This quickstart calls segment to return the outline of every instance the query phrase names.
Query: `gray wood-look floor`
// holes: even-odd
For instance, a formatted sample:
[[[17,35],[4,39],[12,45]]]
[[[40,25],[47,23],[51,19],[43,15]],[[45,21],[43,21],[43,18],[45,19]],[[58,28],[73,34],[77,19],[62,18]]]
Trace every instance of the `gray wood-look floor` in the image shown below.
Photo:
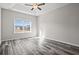
[[[0,54],[3,55],[79,55],[79,47],[72,46],[70,45],[58,42],[52,40],[46,39],[40,44],[39,41],[41,41],[37,38],[30,38],[26,39],[22,39],[16,40],[11,40],[2,42],[2,44],[0,48]]]

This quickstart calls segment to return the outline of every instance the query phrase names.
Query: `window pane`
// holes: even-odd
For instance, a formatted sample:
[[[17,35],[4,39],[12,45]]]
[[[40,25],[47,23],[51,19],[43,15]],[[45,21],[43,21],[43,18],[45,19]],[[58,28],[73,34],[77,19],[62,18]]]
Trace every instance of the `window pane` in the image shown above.
[[[14,26],[16,27],[15,30],[17,32],[23,32],[23,26]]]
[[[30,25],[26,25],[25,27],[24,25],[24,30],[26,31],[30,31]]]

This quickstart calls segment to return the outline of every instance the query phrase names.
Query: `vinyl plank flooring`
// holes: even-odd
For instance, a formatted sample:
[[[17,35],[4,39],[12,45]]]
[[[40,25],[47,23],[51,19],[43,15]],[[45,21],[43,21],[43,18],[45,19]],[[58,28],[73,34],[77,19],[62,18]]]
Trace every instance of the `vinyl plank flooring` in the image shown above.
[[[37,38],[24,38],[26,39],[12,40],[2,42],[1,49],[0,50],[2,50],[2,55],[79,55],[79,47],[77,47],[66,44],[60,42],[52,41],[54,40],[45,39],[41,45],[39,45],[39,41],[41,41]]]

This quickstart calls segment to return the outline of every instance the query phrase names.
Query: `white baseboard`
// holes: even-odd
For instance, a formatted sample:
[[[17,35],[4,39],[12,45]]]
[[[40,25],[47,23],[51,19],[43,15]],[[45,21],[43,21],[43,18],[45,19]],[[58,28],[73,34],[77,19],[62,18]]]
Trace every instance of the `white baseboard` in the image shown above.
[[[70,45],[79,47],[79,45],[77,44],[72,43],[68,42],[66,42],[54,39],[49,38],[45,38],[47,39],[56,41],[68,44]]]
[[[31,36],[33,37],[29,37],[19,38],[13,38],[5,40],[1,40],[3,41],[14,40],[22,39],[29,38],[33,38],[37,36]]]

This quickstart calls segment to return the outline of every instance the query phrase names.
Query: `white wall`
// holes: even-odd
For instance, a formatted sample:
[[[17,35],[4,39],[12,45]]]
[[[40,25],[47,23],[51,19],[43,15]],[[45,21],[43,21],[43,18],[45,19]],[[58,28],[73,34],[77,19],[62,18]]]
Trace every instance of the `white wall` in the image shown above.
[[[39,19],[39,25],[40,23],[39,27],[40,29],[39,32],[41,30],[43,34],[45,37],[46,38],[47,38],[58,41],[63,42],[74,45],[79,46],[79,4],[70,4],[61,8],[59,8],[53,11],[47,13],[39,16],[38,21]]]
[[[11,41],[11,39],[22,38],[32,37],[37,35],[37,27],[36,29],[37,25],[37,22],[36,24],[37,20],[37,17],[35,16],[33,16],[21,13],[9,10],[5,9],[2,9],[2,22],[1,20],[2,24],[2,33],[1,31],[2,35],[2,40],[6,40],[10,39]],[[14,33],[14,20],[17,18],[22,18],[26,20],[28,20],[32,22],[32,32],[30,33]]]
[[[0,45],[1,43],[1,7],[0,9]]]

